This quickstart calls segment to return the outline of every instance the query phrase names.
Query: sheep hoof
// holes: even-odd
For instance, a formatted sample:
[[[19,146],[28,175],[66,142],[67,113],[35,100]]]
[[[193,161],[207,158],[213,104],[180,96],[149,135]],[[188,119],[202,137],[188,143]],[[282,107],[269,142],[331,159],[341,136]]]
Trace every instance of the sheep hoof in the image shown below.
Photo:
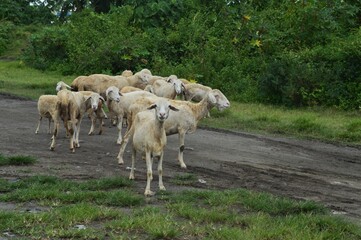
[[[102,131],[99,131],[98,135],[102,135]]]
[[[166,188],[163,186],[159,186],[159,190],[162,191],[166,191]]]
[[[180,164],[181,168],[183,169],[187,169],[187,166],[183,163],[184,164]]]
[[[50,147],[50,150],[53,151],[56,149],[54,147]]]
[[[129,178],[129,180],[134,180],[135,179],[134,175],[130,175]]]
[[[118,163],[119,165],[123,165],[124,163],[123,159],[119,157],[118,158]]]
[[[89,132],[88,134],[89,136],[93,135],[93,132]]]
[[[145,190],[144,195],[147,196],[153,196],[155,193],[153,191],[149,190]]]

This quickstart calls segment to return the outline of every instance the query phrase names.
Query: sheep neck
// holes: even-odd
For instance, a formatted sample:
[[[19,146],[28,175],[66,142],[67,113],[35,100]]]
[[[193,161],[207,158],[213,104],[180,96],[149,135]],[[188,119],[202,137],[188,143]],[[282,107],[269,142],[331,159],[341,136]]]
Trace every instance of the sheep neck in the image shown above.
[[[195,104],[195,107],[193,109],[195,117],[197,121],[197,122],[206,116],[208,113],[214,106],[215,105],[210,102],[208,97],[204,97],[199,103]]]
[[[165,133],[164,130],[164,121],[158,121],[156,118],[155,121],[155,125],[154,134],[156,138],[157,139],[161,139],[161,138],[164,134]]]

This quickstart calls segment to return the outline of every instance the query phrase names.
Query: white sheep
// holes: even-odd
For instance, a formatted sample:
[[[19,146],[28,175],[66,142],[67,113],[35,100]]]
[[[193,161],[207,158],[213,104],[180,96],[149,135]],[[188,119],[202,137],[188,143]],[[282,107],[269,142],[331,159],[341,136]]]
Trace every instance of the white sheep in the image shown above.
[[[98,134],[101,135],[103,131],[103,119],[108,117],[107,116],[103,109],[104,98],[100,97],[101,101],[99,101],[98,106],[98,107],[95,111],[93,108],[89,108],[87,111],[89,117],[91,121],[91,125],[88,135],[93,135],[94,133],[95,128],[97,119],[99,119],[99,130]],[[82,93],[85,97],[90,96],[95,92],[89,91],[80,91],[78,92]]]
[[[121,76],[128,77],[133,75],[133,72],[130,70],[124,70],[121,74]]]
[[[102,107],[102,100],[101,102],[100,100],[99,105],[96,111],[94,111],[91,109],[88,110],[88,115],[91,120],[91,127],[89,131],[88,135],[92,135],[94,132],[96,121],[98,118],[100,120],[99,135],[102,134],[103,118],[107,118],[107,116],[104,111]],[[71,89],[71,87],[62,81],[61,81],[57,83],[56,90],[58,92],[61,90],[67,89]],[[86,96],[88,96],[92,94],[94,92],[88,91],[80,91]]]
[[[149,91],[160,97],[163,97],[171,99],[175,99],[177,95],[178,95],[182,94],[185,87],[181,80],[180,80],[174,75],[170,75],[165,81],[162,79],[156,80],[153,84],[150,89],[152,89]]]
[[[197,103],[193,103],[188,101],[174,100],[170,100],[171,104],[180,110],[177,112],[171,112],[168,118],[165,122],[164,125],[167,136],[168,135],[178,134],[179,138],[179,145],[178,160],[182,168],[186,168],[183,157],[185,136],[186,133],[191,133],[195,131],[197,127],[199,121],[206,116],[208,112],[211,108],[216,107],[220,110],[230,107],[230,103],[220,95],[218,91],[214,90],[208,92],[205,98],[201,102]],[[135,101],[129,110],[128,117],[128,122],[131,123],[133,118],[136,113],[144,110],[146,106],[157,101],[158,97],[149,97]],[[118,156],[117,156],[119,164],[124,164],[123,156],[127,143],[129,139],[128,129],[122,141]]]
[[[184,88],[184,96],[185,100],[189,101],[193,101],[198,102],[202,100],[207,94],[208,92],[212,91],[217,92],[217,97],[220,98],[220,101],[226,102],[230,103],[229,102],[225,95],[218,89],[213,89],[207,86],[201,84],[193,83],[189,83],[191,84],[186,84]],[[224,109],[218,108],[218,110],[222,111]],[[210,113],[209,114],[208,112],[207,117],[210,117]]]
[[[58,99],[56,95],[43,95],[39,97],[39,98],[37,106],[39,115],[39,118],[37,127],[35,133],[38,134],[41,122],[41,121],[43,117],[48,118],[49,123],[48,124],[48,132],[50,135],[51,131],[51,123],[56,116],[56,108]],[[54,124],[54,128],[56,127]]]
[[[190,101],[194,101],[198,102],[202,100],[207,93],[208,92],[212,90],[213,89],[209,87],[201,84],[195,83],[190,83],[185,85],[184,94],[185,100]]]
[[[39,97],[39,99],[37,105],[39,115],[39,119],[37,127],[35,133],[38,134],[42,118],[48,118],[49,123],[48,124],[48,131],[49,135],[51,132],[51,122],[55,120],[54,119],[56,116],[56,111],[57,101],[58,99],[56,95],[43,95]],[[70,89],[71,87],[62,81],[61,81],[57,83],[56,88],[55,88],[57,92],[61,90],[69,88]],[[57,127],[54,124],[54,128]]]
[[[111,86],[115,86],[121,89],[126,86],[132,86],[137,87],[140,85],[144,85],[148,84],[148,79],[152,76],[148,74],[149,70],[146,70],[138,72],[128,77],[120,76],[111,76],[103,74],[94,74],[87,76],[81,76],[77,78],[72,82],[71,86],[74,90],[81,91],[92,91],[98,93],[105,98],[105,93],[107,88]]]
[[[141,152],[145,157],[147,169],[147,184],[145,190],[144,195],[148,196],[155,195],[150,189],[150,184],[153,178],[152,171],[152,157],[159,157],[158,164],[159,186],[160,191],[165,189],[162,179],[163,171],[162,165],[164,153],[164,148],[167,142],[166,134],[164,128],[164,121],[168,118],[170,110],[177,111],[179,110],[168,103],[166,99],[158,99],[155,103],[148,107],[148,110],[155,109],[155,113],[151,111],[145,111],[137,114],[128,134],[133,136],[132,141],[133,145],[131,170],[129,179],[134,179],[134,172],[136,155],[137,151]]]
[[[64,122],[64,126],[69,129],[70,135],[70,150],[75,153],[75,147],[80,147],[79,141],[80,125],[83,117],[87,110],[92,108],[95,112],[99,105],[99,102],[104,100],[100,95],[96,93],[92,93],[88,96],[81,92],[73,92],[66,90],[62,90],[57,93],[58,101],[57,106],[58,114],[57,118],[53,120],[55,121],[57,125],[60,117]],[[52,141],[50,148],[51,150],[55,150],[55,141],[57,133],[57,128],[55,128]]]
[[[66,89],[71,89],[71,87],[69,85],[62,81],[59,81],[56,86],[56,92],[60,92],[58,91]]]
[[[132,103],[141,98],[155,96],[154,94],[144,91],[136,91],[123,94],[118,91],[120,90],[116,87],[112,86],[107,89],[106,93],[107,99],[107,106],[109,110],[109,114],[113,117],[114,115],[118,120],[117,126],[118,130],[118,136],[117,143],[120,144],[122,139],[122,131],[121,133],[123,122],[123,118],[127,117],[128,110]]]
[[[131,86],[127,86],[123,87],[120,91],[120,93],[127,93],[137,91],[143,91],[143,89]]]

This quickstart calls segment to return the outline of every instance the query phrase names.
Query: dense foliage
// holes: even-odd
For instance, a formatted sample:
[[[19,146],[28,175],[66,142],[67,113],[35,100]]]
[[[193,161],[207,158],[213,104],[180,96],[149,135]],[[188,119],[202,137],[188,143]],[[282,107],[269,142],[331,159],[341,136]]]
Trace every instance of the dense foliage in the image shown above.
[[[233,100],[249,102],[259,102],[292,106],[334,106],[345,109],[357,109],[361,104],[361,19],[360,4],[358,0],[340,0],[332,1],[310,0],[283,1],[269,0],[251,0],[245,1],[235,0],[199,1],[163,0],[87,1],[68,1],[68,5],[73,7],[72,16],[59,18],[59,24],[53,24],[32,35],[24,56],[25,63],[40,69],[55,69],[66,73],[85,74],[105,72],[111,74],[117,74],[125,69],[138,70],[145,67],[151,69],[155,75],[163,75],[176,74],[181,77],[189,78],[222,90]],[[82,7],[74,7],[74,2],[83,3]]]

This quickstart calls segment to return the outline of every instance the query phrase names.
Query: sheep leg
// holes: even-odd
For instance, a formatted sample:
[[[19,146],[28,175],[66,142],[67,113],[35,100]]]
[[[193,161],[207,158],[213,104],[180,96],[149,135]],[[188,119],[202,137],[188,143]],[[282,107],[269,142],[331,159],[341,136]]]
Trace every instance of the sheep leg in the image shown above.
[[[72,121],[72,128],[73,129],[69,130],[70,134],[70,149],[74,154],[75,150],[75,149],[74,145],[76,144],[74,144],[76,140],[77,127],[76,120],[72,120],[71,123]]]
[[[178,139],[179,137],[179,144],[180,148],[179,146],[178,160],[180,164],[181,168],[187,169],[185,168],[187,168],[184,162],[183,155],[184,150],[185,148],[184,146],[185,132],[181,130],[179,130]]]
[[[55,127],[56,126],[60,125],[59,124],[57,120],[56,122],[54,122],[54,130],[53,133],[52,140],[50,148],[51,151],[54,151],[55,147],[55,140],[57,135],[58,127]]]
[[[52,119],[50,118],[48,118],[48,134],[52,133],[51,132],[51,123]]]
[[[38,125],[36,129],[35,134],[38,134],[41,122],[42,118],[42,116],[39,116],[39,118]]]
[[[119,152],[117,157],[118,159],[118,164],[124,164],[124,162],[123,157],[125,149],[130,137],[132,136],[134,132],[134,128],[132,128],[128,131],[127,131],[121,143]]]
[[[123,117],[121,116],[119,116],[118,119],[117,127],[118,131],[118,135],[117,144],[121,144],[122,140],[122,127]]]
[[[136,154],[136,150],[133,146],[132,155],[131,171],[129,177],[130,180],[134,180],[135,178],[134,174],[135,164]]]
[[[146,154],[146,158],[147,174],[147,183],[146,188],[144,194],[146,196],[150,196],[154,195],[154,191],[153,193],[150,189],[150,184],[153,178],[152,171],[152,164],[151,153],[147,151]]]
[[[71,134],[70,133],[68,121],[64,121],[63,124],[64,122],[64,127],[66,131],[66,137],[69,137]]]
[[[80,147],[79,140],[80,128],[82,120],[82,119],[81,117],[78,121],[77,126],[78,124],[77,128],[76,137],[75,143],[75,147],[79,148]]]
[[[103,131],[103,126],[104,124],[103,117],[99,117],[100,122],[98,135],[101,135]]]
[[[88,135],[93,135],[95,127],[96,122],[96,118],[93,114],[89,114],[91,122],[91,127],[88,133]]]
[[[163,172],[162,166],[163,158],[163,151],[162,151],[159,159],[158,166],[159,183],[159,189],[164,191],[166,190],[164,186],[162,178]]]
[[[55,132],[55,136],[57,136],[59,129],[59,122],[54,120],[53,132]],[[54,117],[53,119],[55,119]]]
[[[108,117],[103,108],[101,108],[101,114],[105,117],[103,118],[108,119]],[[104,125],[104,123],[105,122],[101,121],[101,124]]]
[[[112,116],[114,117],[111,117],[110,121],[112,126],[116,126],[118,121],[116,116]]]
[[[124,123],[122,125],[124,128],[127,127],[127,118],[123,116],[121,121]],[[118,120],[119,122],[119,119]]]

